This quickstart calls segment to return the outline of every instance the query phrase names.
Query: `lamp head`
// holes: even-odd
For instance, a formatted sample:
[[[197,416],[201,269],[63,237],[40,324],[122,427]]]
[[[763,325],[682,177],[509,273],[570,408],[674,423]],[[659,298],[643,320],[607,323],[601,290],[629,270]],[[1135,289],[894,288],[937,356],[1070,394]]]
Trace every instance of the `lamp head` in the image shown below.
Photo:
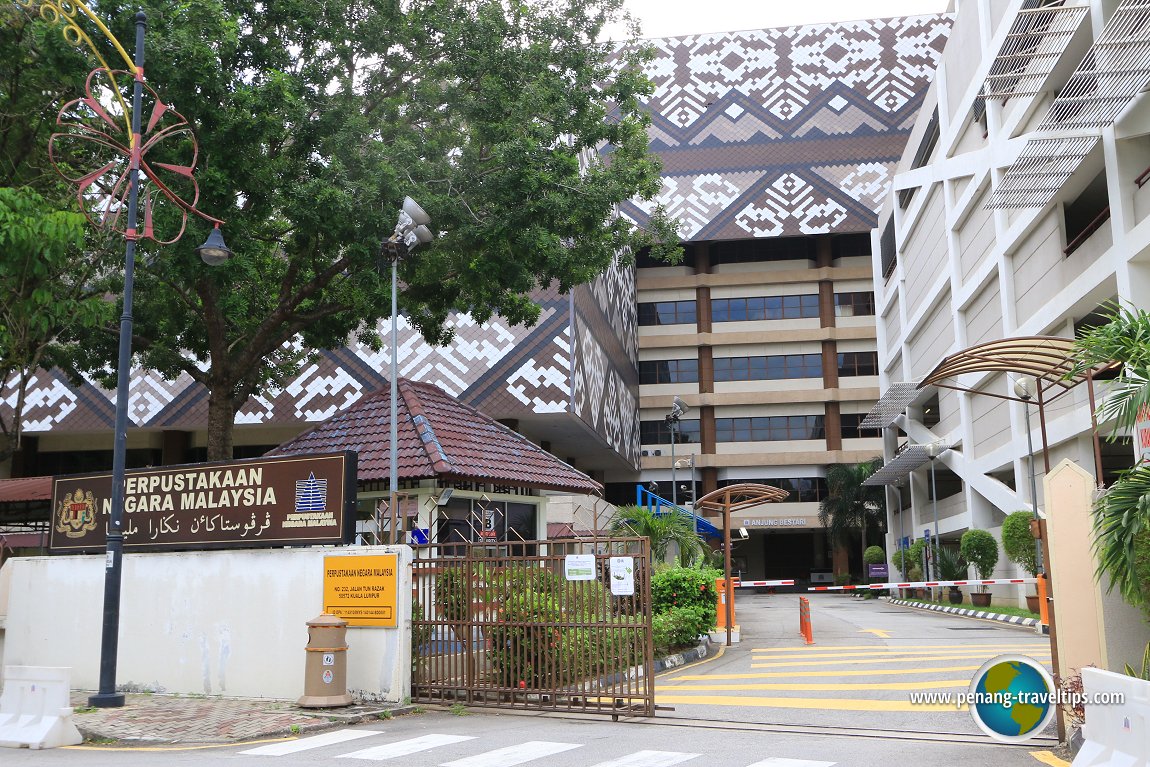
[[[213,266],[223,264],[235,254],[225,245],[220,228],[220,224],[216,222],[206,241],[194,250],[206,264]]]
[[[740,538],[745,539],[749,539],[749,532],[746,527],[740,526],[738,531]]]
[[[402,209],[416,226],[426,225],[430,223],[430,216],[409,196],[405,196],[402,206]]]
[[[945,443],[938,441],[927,444],[927,455],[933,460],[939,456],[948,449],[945,444]]]
[[[680,397],[676,396],[673,399],[670,417],[676,420],[689,411],[689,407]]]
[[[1033,398],[1036,386],[1036,382],[1034,378],[1029,376],[1020,376],[1014,382],[1014,391],[1017,397],[1025,401],[1028,401]]]

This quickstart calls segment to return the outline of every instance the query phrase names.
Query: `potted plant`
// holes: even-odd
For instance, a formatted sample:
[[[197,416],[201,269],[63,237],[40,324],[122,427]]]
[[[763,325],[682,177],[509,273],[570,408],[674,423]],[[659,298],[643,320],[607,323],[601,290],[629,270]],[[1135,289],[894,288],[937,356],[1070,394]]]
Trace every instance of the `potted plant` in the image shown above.
[[[923,574],[921,569],[917,564],[911,566],[907,574],[907,576],[911,582],[923,581]],[[922,595],[923,589],[918,587],[914,587],[908,590],[912,598],[917,598]]]
[[[1031,577],[1035,577],[1038,571],[1037,560],[1036,541],[1032,533],[1031,523],[1034,518],[1032,511],[1020,510],[1007,515],[1002,526],[1002,542],[1003,550],[1007,558],[1016,564]],[[1026,594],[1028,610],[1034,613],[1040,612],[1037,594]]]
[[[973,528],[966,531],[962,536],[960,542],[960,556],[974,567],[981,581],[989,578],[998,562],[999,554],[998,542],[993,535],[982,529]],[[983,607],[989,606],[991,602],[991,593],[984,587],[980,587],[980,591],[971,593],[971,600],[973,605]]]
[[[948,581],[965,580],[967,575],[967,566],[965,561],[951,549],[944,547],[940,547],[937,551],[939,573],[941,580]],[[948,589],[948,599],[951,604],[961,604],[963,600],[962,592],[958,586],[950,585]]]

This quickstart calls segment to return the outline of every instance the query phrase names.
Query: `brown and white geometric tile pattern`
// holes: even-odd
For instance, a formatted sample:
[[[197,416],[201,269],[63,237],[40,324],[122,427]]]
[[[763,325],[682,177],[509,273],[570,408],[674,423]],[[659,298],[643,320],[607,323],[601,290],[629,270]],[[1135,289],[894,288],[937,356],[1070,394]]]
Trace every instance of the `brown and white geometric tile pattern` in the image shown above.
[[[650,142],[664,163],[663,186],[656,200],[683,222],[682,237],[692,241],[867,230],[871,227],[910,128],[950,30],[950,16],[930,15],[651,40],[657,56],[644,67],[656,88],[646,104],[652,116]],[[642,224],[653,205],[628,203],[622,212]]]

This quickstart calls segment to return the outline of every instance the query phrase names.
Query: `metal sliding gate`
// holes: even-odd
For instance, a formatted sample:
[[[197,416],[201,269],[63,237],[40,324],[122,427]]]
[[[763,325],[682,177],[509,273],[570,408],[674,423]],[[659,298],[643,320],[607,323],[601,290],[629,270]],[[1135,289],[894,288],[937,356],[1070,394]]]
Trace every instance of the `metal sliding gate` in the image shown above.
[[[457,703],[520,709],[640,716],[654,716],[654,696],[649,543],[646,538],[595,538],[576,541],[523,541],[512,543],[457,543],[415,547],[413,566],[412,702]]]

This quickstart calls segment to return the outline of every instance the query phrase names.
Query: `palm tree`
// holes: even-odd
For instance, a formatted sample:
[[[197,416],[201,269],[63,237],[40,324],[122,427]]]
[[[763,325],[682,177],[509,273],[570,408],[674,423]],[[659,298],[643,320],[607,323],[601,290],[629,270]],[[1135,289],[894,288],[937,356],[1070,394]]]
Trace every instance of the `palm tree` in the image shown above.
[[[687,513],[669,508],[660,513],[646,506],[623,506],[618,508],[609,523],[609,530],[614,534],[650,538],[652,563],[664,562],[671,543],[677,544],[679,563],[688,567],[703,554],[703,542],[696,529],[694,519]]]
[[[826,475],[827,493],[819,508],[819,519],[833,541],[844,544],[849,540],[853,530],[860,530],[861,546],[860,551],[865,552],[867,545],[867,527],[879,525],[885,518],[885,494],[881,486],[867,486],[862,483],[882,466],[882,458],[876,458],[856,464],[836,464],[828,466]]]
[[[1098,577],[1108,574],[1112,589],[1116,586],[1126,602],[1150,609],[1150,465],[1143,464],[1120,473],[1117,479],[1095,502],[1094,517]],[[1114,362],[1123,363],[1118,375],[1110,384],[1108,395],[1096,414],[1100,422],[1113,419],[1114,427],[1111,438],[1116,438],[1134,428],[1138,415],[1150,406],[1150,313],[1110,302],[1105,308],[1107,323],[1081,331],[1075,343],[1074,373],[1080,373],[1096,365]]]

